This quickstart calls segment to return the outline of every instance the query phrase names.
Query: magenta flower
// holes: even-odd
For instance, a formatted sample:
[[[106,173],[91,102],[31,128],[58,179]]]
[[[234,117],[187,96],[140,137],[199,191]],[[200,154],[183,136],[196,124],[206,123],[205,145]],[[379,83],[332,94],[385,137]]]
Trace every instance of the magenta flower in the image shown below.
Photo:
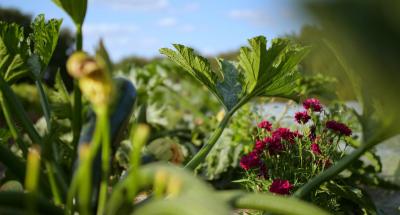
[[[279,138],[277,139],[282,139],[286,141],[288,141],[293,144],[296,142],[294,141],[296,137],[302,137],[302,136],[298,131],[294,132],[290,131],[290,129],[286,128],[278,128],[272,133],[272,137]]]
[[[312,109],[310,110],[317,112],[321,112],[322,110],[322,105],[321,105],[319,100],[314,98],[310,98],[306,100],[303,103],[303,107],[308,110],[308,109]]]
[[[326,128],[330,129],[337,133],[341,135],[348,136],[350,136],[352,134],[352,130],[346,125],[342,123],[332,120],[326,122]]]
[[[256,153],[261,153],[263,150],[264,152],[264,150],[266,146],[266,142],[263,140],[256,140],[255,146],[253,150],[254,151],[258,152]]]
[[[271,131],[272,127],[272,125],[269,121],[265,120],[261,121],[258,125],[258,127],[264,129],[268,131]]]
[[[243,169],[247,171],[248,170],[252,168],[258,167],[260,163],[260,159],[256,151],[253,151],[248,154],[243,156],[240,161],[240,165]]]
[[[277,128],[272,134],[272,136],[279,138],[281,138],[285,140],[289,140],[293,135],[289,128],[284,128],[280,127],[282,128]]]
[[[273,193],[284,195],[288,195],[293,188],[293,186],[288,180],[274,179],[271,185],[270,186],[269,191]]]
[[[311,118],[308,114],[308,112],[306,111],[302,111],[304,112],[299,112],[295,113],[295,119],[298,123],[302,123],[304,124],[308,122]]]
[[[268,150],[270,155],[274,155],[279,154],[282,150],[283,152],[283,144],[281,142],[281,138],[276,136],[271,136],[273,137],[268,137],[264,140],[268,145]]]
[[[314,143],[312,144],[311,145],[311,150],[313,153],[318,155],[321,154],[321,151],[318,144]]]

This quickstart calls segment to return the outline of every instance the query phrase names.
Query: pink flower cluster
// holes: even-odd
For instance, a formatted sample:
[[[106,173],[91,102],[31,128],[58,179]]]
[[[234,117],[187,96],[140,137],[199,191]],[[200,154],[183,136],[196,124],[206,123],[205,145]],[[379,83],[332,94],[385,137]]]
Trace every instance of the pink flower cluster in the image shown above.
[[[337,133],[341,135],[348,136],[350,136],[352,134],[352,130],[346,125],[342,123],[332,120],[326,122],[326,128],[330,129]]]
[[[257,169],[258,171],[258,176],[261,176],[267,179],[271,177],[272,182],[269,188],[270,192],[283,195],[289,195],[294,188],[294,186],[289,180],[285,180],[278,178],[273,178],[275,175],[268,175],[268,170],[267,165],[269,160],[286,156],[285,152],[293,152],[291,147],[300,141],[306,142],[302,146],[308,146],[309,150],[314,156],[307,159],[315,159],[316,164],[324,169],[329,167],[332,163],[329,155],[322,153],[326,150],[321,150],[319,143],[325,142],[329,143],[329,139],[320,139],[326,137],[317,132],[322,132],[329,135],[330,134],[325,132],[329,129],[336,133],[346,136],[350,136],[352,132],[350,128],[344,124],[333,120],[326,121],[325,126],[328,129],[320,128],[324,126],[325,119],[322,113],[323,107],[320,102],[320,101],[314,98],[311,98],[304,101],[303,106],[305,110],[295,113],[295,121],[301,124],[305,124],[311,121],[309,124],[309,134],[305,137],[297,131],[292,131],[288,128],[281,127],[274,129],[269,121],[264,120],[257,124],[257,127],[262,129],[262,132],[257,135],[253,150],[249,153],[241,158],[240,165],[244,170]],[[275,169],[269,169],[270,173],[274,174]],[[317,116],[313,115],[315,114],[320,114]]]
[[[282,180],[278,178],[279,179],[274,179],[269,189],[270,192],[283,195],[287,195],[291,193],[289,192],[295,187],[287,180]]]
[[[258,125],[258,127],[264,129],[268,131],[271,131],[272,127],[272,125],[269,121],[265,120],[261,121]]]
[[[261,140],[256,140],[254,148],[249,154],[245,155],[241,158],[240,165],[243,169],[248,170],[254,168],[260,168],[260,170],[266,168],[261,160],[260,156],[267,148],[269,155],[276,155],[280,153],[284,150],[284,145],[281,141],[286,141],[292,144],[295,144],[295,138],[303,136],[298,132],[293,132],[289,130],[291,129],[285,128],[277,128],[275,131],[271,132],[271,135]],[[272,131],[272,124],[265,120],[258,124],[258,128],[261,124],[266,127],[262,127],[270,129],[267,131]],[[261,175],[266,175],[265,173]]]
[[[259,167],[261,161],[259,155],[256,151],[253,151],[248,154],[242,157],[240,162],[240,166],[245,170],[248,170],[252,168]]]
[[[302,123],[304,124],[308,122],[311,118],[307,111],[302,111],[304,112],[299,112],[295,113],[295,119],[298,123]]]
[[[321,112],[322,110],[323,109],[321,104],[319,100],[314,98],[308,98],[310,99],[306,99],[303,103],[303,107],[307,110],[311,110],[315,112]]]
[[[313,153],[318,155],[321,154],[321,151],[318,144],[314,143],[312,144],[311,145],[311,150]]]

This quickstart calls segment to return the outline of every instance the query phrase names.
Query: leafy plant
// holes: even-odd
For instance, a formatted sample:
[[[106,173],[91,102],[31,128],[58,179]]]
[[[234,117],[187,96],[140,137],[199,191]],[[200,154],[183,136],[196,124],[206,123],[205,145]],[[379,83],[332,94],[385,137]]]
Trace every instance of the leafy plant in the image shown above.
[[[208,141],[198,153],[188,163],[186,167],[192,169],[196,168],[204,159],[214,146],[232,116],[241,106],[249,101],[253,98],[262,96],[273,97],[296,98],[295,85],[298,74],[295,69],[297,65],[307,53],[307,48],[297,47],[286,40],[280,39],[273,40],[270,48],[266,50],[266,37],[260,36],[249,40],[250,47],[242,47],[239,56],[238,62],[232,62],[221,59],[217,59],[221,70],[217,72],[212,71],[209,63],[205,58],[195,54],[193,49],[177,44],[174,45],[176,51],[166,48],[160,49],[160,52],[168,57],[183,68],[196,79],[208,88],[209,91],[213,93],[224,107],[226,111],[224,118]]]

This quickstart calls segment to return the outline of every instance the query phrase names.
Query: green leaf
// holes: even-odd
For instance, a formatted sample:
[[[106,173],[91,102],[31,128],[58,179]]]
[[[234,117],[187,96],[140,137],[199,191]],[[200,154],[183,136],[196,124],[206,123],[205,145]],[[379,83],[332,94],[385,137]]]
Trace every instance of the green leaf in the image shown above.
[[[46,68],[48,64],[57,45],[59,35],[59,31],[62,21],[63,20],[52,19],[46,22],[45,20],[45,16],[42,14],[36,17],[34,21],[31,25],[32,30],[33,28],[33,33],[30,34],[29,37],[33,42],[33,53],[39,57],[41,67],[40,75],[43,71],[45,67]]]
[[[250,47],[241,47],[238,63],[226,61],[219,58],[218,62],[222,73],[222,80],[211,68],[209,63],[205,58],[195,54],[193,49],[180,45],[174,44],[176,51],[165,48],[161,49],[160,52],[182,67],[203,84],[217,97],[227,110],[231,110],[240,106],[247,101],[254,97],[261,96],[280,97],[296,99],[297,80],[299,76],[297,70],[297,66],[308,52],[308,48],[304,48],[293,45],[289,41],[281,39],[273,40],[271,47],[267,50],[267,40],[262,35],[249,40]],[[236,65],[240,66],[238,69]]]
[[[160,49],[160,53],[165,55],[183,68],[188,72],[195,78],[202,83],[207,87],[214,93],[216,93],[215,87],[217,76],[212,70],[209,63],[206,58],[203,57],[196,54],[193,49],[179,44],[174,44],[174,46],[177,51],[170,50],[172,49],[164,48]]]
[[[110,75],[113,70],[113,64],[110,58],[107,50],[106,49],[102,40],[100,40],[96,52],[96,59],[99,64],[101,64],[101,67],[106,69]]]
[[[229,110],[233,108],[237,103],[240,98],[242,92],[241,75],[237,69],[233,62],[227,61],[228,60],[219,59],[218,62],[222,71],[223,79],[222,81],[217,80],[216,88],[217,92],[222,98],[223,102],[227,108]]]
[[[246,81],[247,86],[246,87],[246,91],[249,93],[254,90],[260,75],[264,72],[266,72],[266,63],[270,63],[266,61],[266,42],[267,44],[266,37],[260,36],[248,40],[250,47],[243,47],[240,49],[239,62],[240,66],[243,68],[244,74]]]
[[[77,25],[82,26],[82,25],[84,21],[87,9],[87,0],[52,0],[55,4],[65,11],[72,19],[76,26]]]
[[[52,113],[59,119],[67,119],[72,117],[72,107],[69,94],[63,81],[59,71],[56,74],[55,80],[55,84],[54,86],[55,90],[48,90],[49,97],[51,109],[52,109]]]
[[[25,40],[24,35],[23,28],[15,23],[10,24],[5,22],[0,22],[0,74],[3,76],[4,80],[10,83],[27,74],[29,70],[25,60],[27,57],[29,48]]]
[[[12,138],[12,134],[11,134],[10,130],[9,130],[5,128],[0,128],[0,144],[3,144],[8,143],[9,139]]]
[[[19,181],[13,180],[9,180],[11,181],[8,181],[1,185],[0,190],[2,192],[6,191],[19,192],[23,192],[24,190],[22,185]]]
[[[297,93],[297,81],[300,77],[297,71],[297,66],[308,53],[309,49],[305,47],[298,47],[294,45],[289,43],[289,41],[281,39],[273,40],[271,48],[269,48],[266,57],[266,61],[269,62],[268,66],[265,72],[261,73],[255,90],[258,94],[260,96],[283,97],[285,98],[296,99]]]
[[[375,205],[368,194],[360,189],[348,186],[343,186],[338,184],[332,183],[328,183],[327,186],[328,189],[337,195],[345,199],[354,203],[359,206],[359,207],[368,211],[368,214],[375,214],[377,213]]]

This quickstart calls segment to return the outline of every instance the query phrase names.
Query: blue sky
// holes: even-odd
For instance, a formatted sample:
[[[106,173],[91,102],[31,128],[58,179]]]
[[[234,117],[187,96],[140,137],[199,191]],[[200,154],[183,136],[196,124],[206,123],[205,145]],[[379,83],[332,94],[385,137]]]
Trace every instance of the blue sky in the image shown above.
[[[236,49],[242,45],[246,45],[246,39],[259,35],[264,35],[268,38],[273,38],[287,33],[298,32],[302,25],[307,22],[303,17],[297,4],[298,0],[90,0],[84,26],[84,47],[86,51],[92,52],[101,37],[114,60],[118,60],[124,57],[134,55],[149,57],[158,55],[158,49],[162,47],[170,47],[173,42],[191,46],[203,54],[211,55]],[[17,8],[34,16],[41,13],[45,13],[47,18],[63,18],[63,27],[73,28],[72,22],[61,9],[57,7],[49,0],[0,0],[0,6]]]

